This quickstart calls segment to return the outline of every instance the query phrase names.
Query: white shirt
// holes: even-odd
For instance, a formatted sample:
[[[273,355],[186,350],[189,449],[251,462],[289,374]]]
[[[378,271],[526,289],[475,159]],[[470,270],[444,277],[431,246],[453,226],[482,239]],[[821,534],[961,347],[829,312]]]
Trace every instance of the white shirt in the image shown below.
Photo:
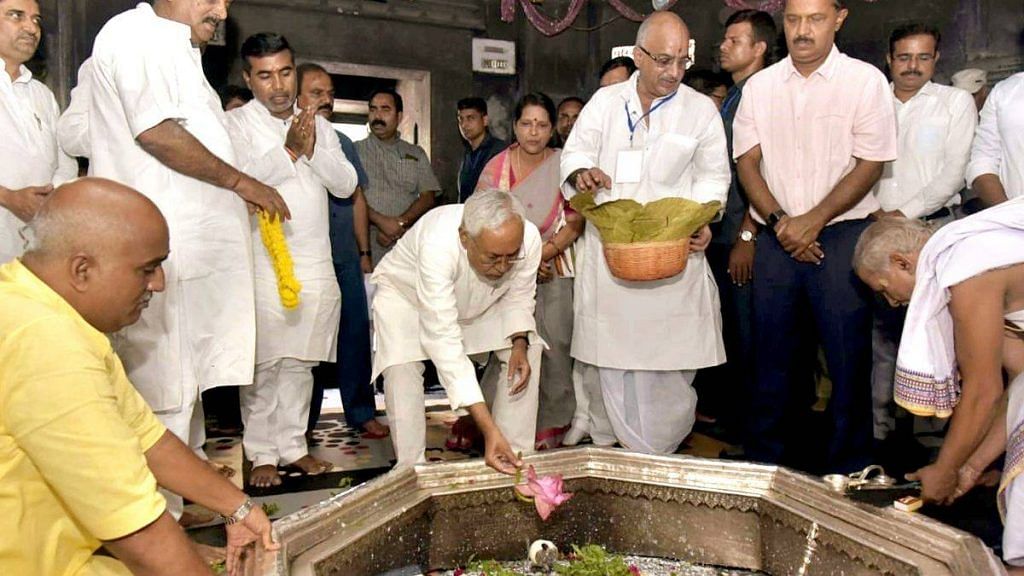
[[[91,156],[89,139],[88,118],[91,97],[90,82],[92,71],[92,62],[91,58],[84,61],[79,68],[76,87],[71,90],[69,106],[60,117],[57,127],[57,138],[61,147],[68,155],[87,158]]]
[[[0,186],[13,190],[31,186],[58,185],[77,176],[77,163],[58,149],[55,132],[60,109],[51,91],[42,83],[32,78],[32,73],[22,64],[19,77],[13,80],[5,71],[0,70],[0,151]],[[19,233],[25,223],[5,208],[0,207],[0,263],[22,255],[24,245]]]
[[[283,147],[292,121],[276,118],[256,99],[228,113],[228,128],[235,146],[240,170],[277,190],[288,205],[292,218],[283,225],[297,280],[302,284],[299,307],[291,310],[283,308],[278,292],[276,275],[254,218],[252,232],[256,294],[256,360],[258,364],[281,358],[293,358],[309,361],[334,361],[341,309],[341,296],[333,266],[329,233],[328,194],[344,199],[352,195],[356,185],[356,172],[345,156],[330,123],[320,117],[316,117],[316,143],[312,160],[303,156],[294,164]]]
[[[255,317],[250,220],[245,203],[235,194],[172,170],[142,148],[135,138],[166,120],[178,122],[209,151],[231,165],[236,159],[219,99],[203,75],[200,51],[190,43],[190,27],[156,15],[149,4],[141,4],[110,19],[96,37],[89,80],[88,124],[92,174],[128,184],[154,201],[166,218],[170,232],[170,257],[164,264],[166,290],[154,296],[139,322],[121,332],[114,341],[132,382],[156,412],[183,407],[185,387],[205,389],[218,386],[251,384],[254,370]]]
[[[525,222],[523,244],[520,251],[521,257],[499,282],[493,283],[482,280],[470,265],[459,236],[464,204],[440,206],[428,212],[402,237],[376,268],[371,280],[378,288],[373,299],[375,342],[373,379],[388,367],[429,359],[435,364],[441,384],[445,387],[452,408],[457,409],[484,401],[469,355],[512,347],[510,337],[519,332],[530,333],[531,345],[545,345],[536,337],[535,310],[536,272],[540,262],[542,244],[539,232],[531,222]]]
[[[997,84],[991,91],[981,112],[981,117],[971,150],[971,159],[967,169],[966,181],[969,186],[980,176],[986,174],[998,175],[1009,199],[1024,195],[1024,71],[1014,75]]]
[[[959,193],[963,186],[964,175],[969,158],[971,142],[977,123],[977,113],[972,96],[964,90],[928,82],[905,103],[893,97],[898,125],[898,156],[895,161],[885,164],[883,175],[873,190],[881,206],[885,211],[900,210],[907,218],[923,218],[946,206],[960,204]]]
[[[691,254],[685,271],[676,277],[655,282],[625,282],[612,277],[605,262],[600,235],[593,226],[587,226],[578,246],[572,357],[592,365],[625,370],[689,370],[725,362],[717,288],[703,254]],[[636,72],[629,81],[600,89],[583,108],[563,150],[560,167],[564,194],[570,198],[576,191],[566,180],[576,169],[598,167],[616,181],[620,151],[632,148],[644,151],[639,183],[615,183],[610,190],[600,190],[595,199],[599,203],[628,198],[644,203],[668,197],[682,197],[700,202],[717,201],[725,203],[731,179],[723,123],[711,99],[683,85],[673,95],[653,101],[648,125],[641,121],[642,111],[636,87],[639,76]]]

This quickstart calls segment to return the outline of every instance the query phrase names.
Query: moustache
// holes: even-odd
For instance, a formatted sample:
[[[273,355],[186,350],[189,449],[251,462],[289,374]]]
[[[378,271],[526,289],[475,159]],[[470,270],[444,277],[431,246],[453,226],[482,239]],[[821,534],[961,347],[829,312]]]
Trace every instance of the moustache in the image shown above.
[[[813,39],[806,37],[798,37],[794,40],[794,44],[814,44]]]
[[[333,111],[333,105],[329,104],[325,104],[321,106],[319,106],[316,110],[316,112],[320,112],[323,111],[328,113],[332,113]]]
[[[900,74],[902,76],[922,76],[922,73],[918,71],[907,71]]]
[[[210,17],[212,18],[207,18],[202,21],[207,24],[211,24],[214,28],[218,27],[222,21],[222,20],[219,19]]]
[[[382,120],[373,120],[370,122],[370,126],[386,126],[386,123]]]

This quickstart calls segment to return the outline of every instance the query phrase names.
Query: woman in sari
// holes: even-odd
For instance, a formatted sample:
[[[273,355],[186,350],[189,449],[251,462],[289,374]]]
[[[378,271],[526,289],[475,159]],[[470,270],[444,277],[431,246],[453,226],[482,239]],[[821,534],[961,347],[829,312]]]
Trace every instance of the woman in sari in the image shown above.
[[[572,419],[576,404],[573,388],[570,349],[573,325],[573,294],[572,245],[582,232],[584,224],[582,217],[570,209],[560,190],[560,149],[550,147],[556,113],[552,99],[541,93],[530,93],[520,99],[514,110],[514,143],[489,161],[478,180],[477,189],[499,189],[511,192],[524,206],[527,218],[536,225],[544,241],[541,264],[537,272],[536,315],[537,332],[551,348],[544,351],[541,367],[536,449],[540,450],[558,447]]]

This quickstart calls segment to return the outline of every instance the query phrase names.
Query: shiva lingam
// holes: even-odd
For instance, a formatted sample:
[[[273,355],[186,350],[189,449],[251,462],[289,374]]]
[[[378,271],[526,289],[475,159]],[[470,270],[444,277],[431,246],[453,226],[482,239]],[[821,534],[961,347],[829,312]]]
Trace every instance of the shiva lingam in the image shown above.
[[[691,457],[641,455],[618,449],[586,447],[547,451],[524,458],[540,477],[559,473],[572,496],[542,521],[534,504],[520,502],[513,487],[515,479],[487,468],[481,460],[427,464],[389,473],[275,522],[280,551],[262,556],[250,576],[315,575],[375,576],[413,566],[416,574],[467,566],[474,560],[519,561],[530,542],[542,538],[565,552],[575,545],[600,544],[613,554],[669,559],[776,575],[940,575],[975,576],[1005,574],[1000,561],[977,538],[924,516],[858,502],[845,495],[852,485],[857,490],[896,484],[879,466],[828,481],[779,467]]]

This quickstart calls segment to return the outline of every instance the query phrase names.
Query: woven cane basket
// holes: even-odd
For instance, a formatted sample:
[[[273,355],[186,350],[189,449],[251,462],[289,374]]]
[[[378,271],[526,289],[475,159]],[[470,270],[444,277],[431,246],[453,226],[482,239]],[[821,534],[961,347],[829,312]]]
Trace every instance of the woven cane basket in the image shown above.
[[[602,248],[611,274],[621,280],[636,281],[650,281],[673,277],[681,273],[685,268],[689,251],[689,238],[676,241],[621,244],[607,244]]]

